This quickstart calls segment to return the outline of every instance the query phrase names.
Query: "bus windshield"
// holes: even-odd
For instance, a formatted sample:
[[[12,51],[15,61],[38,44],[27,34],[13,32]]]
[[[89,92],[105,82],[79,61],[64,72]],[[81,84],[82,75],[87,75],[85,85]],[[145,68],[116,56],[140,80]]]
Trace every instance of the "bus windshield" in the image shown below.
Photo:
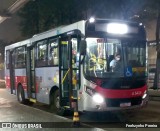
[[[141,76],[145,74],[146,59],[145,56],[146,51],[145,50],[145,44],[136,42],[123,41],[119,39],[101,38],[86,38],[87,46],[87,52],[85,58],[84,65],[84,69],[85,75],[89,77],[108,78],[116,77],[117,78],[127,76],[127,77],[136,76]]]
[[[126,63],[125,62],[126,67],[130,68],[132,72],[131,72],[133,76],[143,76],[147,75],[146,70],[146,43],[145,41],[123,41],[123,45],[124,59]]]

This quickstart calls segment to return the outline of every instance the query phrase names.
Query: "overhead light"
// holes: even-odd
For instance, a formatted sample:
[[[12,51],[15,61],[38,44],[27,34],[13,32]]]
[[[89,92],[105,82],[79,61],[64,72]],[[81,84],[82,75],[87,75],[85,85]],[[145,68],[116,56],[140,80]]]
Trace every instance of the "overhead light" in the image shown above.
[[[107,24],[107,31],[108,33],[117,34],[126,34],[128,31],[128,26],[126,24],[116,23],[111,23]]]
[[[89,20],[90,23],[94,23],[95,22],[95,18],[91,17]]]
[[[6,17],[4,17],[0,16],[0,24],[8,18]]]
[[[0,17],[0,21],[1,21],[3,17],[1,15]]]

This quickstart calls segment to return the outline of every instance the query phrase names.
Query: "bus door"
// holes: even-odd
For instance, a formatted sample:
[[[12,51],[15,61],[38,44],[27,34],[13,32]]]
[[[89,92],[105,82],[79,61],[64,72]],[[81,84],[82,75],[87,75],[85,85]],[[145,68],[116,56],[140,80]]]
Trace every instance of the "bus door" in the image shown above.
[[[36,98],[36,94],[35,79],[35,56],[34,58],[35,54],[35,49],[32,45],[31,47],[28,47],[27,50],[27,79],[28,77],[27,85],[28,89],[27,87],[28,91],[28,97],[31,98],[35,99]]]
[[[9,55],[10,67],[10,84],[11,90],[11,94],[15,94],[15,63],[14,56],[14,52],[15,51],[11,50]]]
[[[79,78],[79,71],[78,61],[76,58],[78,50],[78,38],[76,38],[72,36],[68,37],[61,37],[60,42],[59,50],[60,60],[59,67],[60,81],[59,79],[60,85],[60,103],[61,107],[66,106],[72,107],[71,106],[71,96],[73,96],[76,88],[77,84],[75,85],[76,80]]]

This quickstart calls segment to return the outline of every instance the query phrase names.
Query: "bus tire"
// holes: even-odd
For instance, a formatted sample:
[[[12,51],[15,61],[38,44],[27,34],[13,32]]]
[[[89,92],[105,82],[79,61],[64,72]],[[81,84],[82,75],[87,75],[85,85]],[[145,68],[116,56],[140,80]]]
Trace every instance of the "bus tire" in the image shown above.
[[[64,116],[64,112],[65,112],[61,106],[60,108],[60,104],[59,99],[60,101],[59,96],[59,90],[58,89],[54,91],[54,92],[51,96],[51,101],[50,108],[51,106],[50,110],[51,108],[51,112],[55,113],[59,115]]]
[[[50,110],[51,108],[51,112],[55,113],[61,116],[70,116],[72,114],[71,110],[69,110],[65,108],[60,106],[60,104],[59,99],[60,101],[59,96],[59,90],[58,89],[54,91],[54,92],[51,96],[51,101],[50,108],[51,106]]]
[[[23,87],[20,85],[19,84],[17,91],[17,98],[20,103],[25,104],[25,99]]]
[[[51,106],[51,111],[55,112],[56,113],[57,113],[60,107],[59,102],[59,90],[55,90],[54,93],[51,94],[51,103],[50,108]]]

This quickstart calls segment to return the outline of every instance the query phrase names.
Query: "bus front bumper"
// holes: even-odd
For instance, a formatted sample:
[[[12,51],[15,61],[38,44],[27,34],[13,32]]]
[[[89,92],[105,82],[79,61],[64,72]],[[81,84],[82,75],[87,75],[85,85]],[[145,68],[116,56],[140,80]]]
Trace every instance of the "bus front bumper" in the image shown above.
[[[125,99],[116,99],[112,101],[113,100],[106,99],[104,103],[100,104],[92,103],[92,105],[88,104],[91,106],[86,106],[84,109],[84,111],[94,111],[98,112],[109,111],[127,110],[141,108],[146,107],[148,103],[148,94],[145,99],[139,98],[134,98],[136,99],[132,98],[126,100],[128,100],[126,103]],[[139,102],[138,100],[139,99]]]

